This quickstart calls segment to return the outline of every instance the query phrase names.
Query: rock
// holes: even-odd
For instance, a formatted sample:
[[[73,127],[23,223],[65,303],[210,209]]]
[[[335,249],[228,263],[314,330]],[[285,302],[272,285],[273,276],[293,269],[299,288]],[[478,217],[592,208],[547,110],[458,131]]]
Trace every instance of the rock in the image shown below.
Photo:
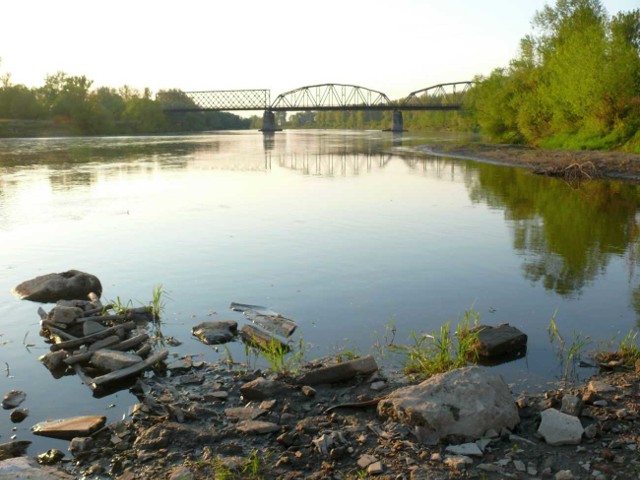
[[[584,430],[580,421],[577,417],[566,414],[552,408],[541,412],[541,422],[537,432],[545,439],[546,443],[554,446],[561,445],[576,445],[580,443]]]
[[[75,477],[64,472],[51,467],[37,465],[34,461],[27,457],[20,457],[0,461],[0,480],[73,480]]]
[[[51,321],[57,324],[70,325],[76,322],[76,320],[82,316],[83,310],[79,308],[75,307],[62,306],[58,305],[52,311],[50,315]]]
[[[224,410],[225,416],[231,420],[235,421],[240,420],[254,420],[260,416],[266,414],[268,411],[260,408],[240,407],[234,407],[232,408],[228,408]]]
[[[238,323],[232,320],[221,320],[219,321],[206,321],[192,327],[192,334],[206,344],[212,345],[225,343],[231,340],[236,336]]]
[[[317,393],[315,389],[312,387],[305,385],[301,387],[301,389],[304,396],[309,397],[314,397],[316,394]]]
[[[481,325],[471,329],[471,333],[477,333],[477,338],[478,342],[475,346],[479,356],[487,358],[493,358],[505,356],[514,356],[521,355],[526,352],[527,340],[527,335],[515,327],[505,324],[494,326]]]
[[[91,358],[91,363],[96,367],[107,372],[111,372],[128,367],[142,361],[142,357],[131,353],[106,349],[95,351]]]
[[[453,469],[457,471],[461,471],[465,469],[467,465],[474,463],[471,458],[464,456],[450,456],[445,458],[443,463]]]
[[[0,444],[0,460],[3,460],[11,458],[18,457],[24,455],[27,449],[32,442],[30,441],[13,441],[9,442]]]
[[[102,286],[99,280],[96,276],[76,270],[71,270],[61,273],[53,273],[37,277],[33,279],[23,282],[14,288],[12,292],[21,299],[45,303],[53,303],[59,300],[69,300],[86,298],[92,292],[100,296],[102,292]]]
[[[251,434],[266,434],[276,432],[280,430],[280,426],[272,422],[261,421],[253,420],[247,420],[239,422],[236,426],[236,430],[242,433]]]
[[[169,480],[191,480],[195,479],[194,475],[187,467],[183,466],[179,466],[174,468],[169,476]]]
[[[360,469],[365,469],[370,465],[378,461],[378,460],[375,456],[368,454],[363,454],[365,455],[361,455],[357,461],[357,464]]]
[[[616,388],[610,385],[603,381],[599,380],[592,380],[587,384],[588,391],[598,394],[603,393],[612,392],[616,391]]]
[[[248,382],[241,386],[240,391],[243,397],[248,400],[264,400],[280,396],[289,390],[290,390],[288,386],[281,382],[272,380],[268,380],[262,377],[259,377],[254,380]]]
[[[367,473],[370,475],[378,475],[383,473],[384,472],[384,468],[381,462],[380,461],[376,461],[368,466],[367,469]]]
[[[2,407],[5,409],[10,409],[18,407],[26,398],[26,394],[25,392],[13,389],[4,396],[2,403]]]
[[[72,439],[75,437],[85,437],[90,435],[102,427],[106,421],[106,417],[102,416],[80,416],[72,418],[53,420],[49,420],[36,424],[31,429],[34,434],[53,438],[68,439]]]
[[[474,456],[482,456],[483,452],[476,443],[466,443],[464,444],[454,445],[450,445],[446,447],[446,451],[455,454],[453,455]]]
[[[94,446],[94,441],[92,437],[74,437],[70,442],[68,448],[71,453],[75,456],[80,456],[85,453],[89,452]]]
[[[572,395],[565,395],[562,399],[561,412],[574,416],[579,417],[582,409],[582,400],[576,396]]]
[[[39,361],[43,363],[47,369],[51,372],[56,372],[66,368],[66,365],[64,364],[64,360],[67,356],[67,352],[63,350],[58,350],[53,352],[49,352],[39,357]]]
[[[372,373],[378,370],[378,366],[373,356],[369,355],[356,359],[312,370],[306,373],[299,379],[299,383],[309,385],[313,385],[333,383],[339,382],[351,379],[360,374],[363,375]]]
[[[17,408],[11,412],[10,417],[11,421],[14,423],[19,423],[21,422],[28,416],[29,412],[27,409],[21,408]]]
[[[370,389],[374,391],[380,391],[385,389],[387,385],[388,384],[384,381],[374,381],[376,382],[372,382],[370,386]]]
[[[556,473],[554,477],[555,480],[572,480],[575,478],[574,476],[570,470],[561,470]]]
[[[598,433],[598,427],[596,423],[589,425],[584,429],[584,434],[586,438],[592,439],[596,437]]]
[[[37,462],[42,465],[48,465],[57,463],[61,461],[64,457],[65,453],[57,449],[53,448],[43,453],[36,456]]]
[[[92,335],[98,333],[109,328],[100,323],[92,320],[87,320],[83,322],[83,335],[86,336]]]
[[[393,418],[402,423],[432,428],[440,439],[453,435],[473,440],[480,438],[489,429],[499,430],[505,428],[511,429],[519,423],[517,408],[507,386],[502,378],[479,367],[468,367],[433,376],[418,385],[398,389],[379,402],[377,409],[379,416]]]

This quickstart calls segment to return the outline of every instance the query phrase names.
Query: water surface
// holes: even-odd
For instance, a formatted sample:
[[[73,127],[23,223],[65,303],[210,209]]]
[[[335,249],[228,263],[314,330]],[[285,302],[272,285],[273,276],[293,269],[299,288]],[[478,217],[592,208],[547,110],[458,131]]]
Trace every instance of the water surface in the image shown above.
[[[311,346],[310,359],[344,348],[367,354],[391,324],[397,329],[395,340],[403,343],[412,332],[431,332],[448,320],[456,321],[472,305],[490,325],[507,322],[529,334],[528,357],[495,368],[517,389],[534,387],[556,379],[561,372],[545,330],[552,315],[569,341],[576,332],[591,338],[593,348],[638,325],[640,290],[637,271],[639,187],[612,181],[594,182],[577,187],[560,180],[535,176],[526,170],[425,155],[413,147],[444,139],[440,136],[322,130],[280,132],[268,137],[256,132],[235,132],[188,136],[0,140],[0,369],[0,394],[15,388],[27,391],[30,416],[13,433],[8,411],[0,416],[0,442],[12,436],[36,441],[34,453],[52,445],[64,450],[67,442],[33,438],[28,427],[43,419],[80,414],[106,414],[112,421],[125,415],[135,398],[125,391],[97,400],[75,375],[56,380],[36,361],[48,348],[38,336],[37,304],[16,300],[8,291],[19,282],[42,274],[75,268],[93,273],[102,280],[105,300],[130,299],[135,306],[150,301],[153,287],[160,284],[166,292],[162,331],[185,342],[173,353],[201,355],[202,360],[216,361],[221,355],[190,337],[191,326],[208,319],[244,319],[227,308],[231,301],[263,305],[299,322],[299,336]],[[244,360],[243,348],[231,348],[236,360]]]

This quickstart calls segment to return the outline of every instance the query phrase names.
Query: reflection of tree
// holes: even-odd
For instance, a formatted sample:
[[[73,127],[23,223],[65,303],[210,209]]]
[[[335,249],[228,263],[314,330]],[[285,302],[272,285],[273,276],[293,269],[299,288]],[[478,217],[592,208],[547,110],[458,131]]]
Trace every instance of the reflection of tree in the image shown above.
[[[635,215],[640,203],[640,187],[633,185],[607,181],[590,182],[577,189],[572,189],[565,183],[556,179],[536,176],[519,169],[496,167],[479,163],[476,175],[467,180],[471,200],[477,202],[485,202],[490,206],[505,209],[505,215],[513,227],[514,248],[524,256],[523,270],[526,278],[534,282],[541,282],[545,288],[562,295],[578,294],[584,286],[606,268],[612,255],[622,255],[636,238],[637,222]]]

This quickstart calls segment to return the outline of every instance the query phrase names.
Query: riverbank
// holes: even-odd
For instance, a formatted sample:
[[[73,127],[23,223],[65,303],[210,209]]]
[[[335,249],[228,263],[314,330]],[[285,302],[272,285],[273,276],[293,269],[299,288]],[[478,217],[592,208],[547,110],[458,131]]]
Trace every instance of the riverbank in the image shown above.
[[[481,143],[460,145],[442,143],[420,147],[421,151],[432,154],[528,168],[537,173],[555,176],[563,176],[567,171],[572,175],[580,174],[584,178],[612,178],[636,181],[640,180],[640,154],[636,154],[614,151],[580,151],[546,150],[514,145],[485,144]]]
[[[502,428],[471,444],[451,438],[439,441],[430,435],[428,429],[381,417],[376,408],[378,401],[411,381],[378,371],[339,383],[307,386],[297,378],[193,361],[189,356],[169,362],[167,375],[148,378],[138,383],[135,390],[140,400],[128,418],[108,425],[90,437],[73,440],[69,446],[74,458],[55,464],[55,476],[41,478],[81,478],[160,479],[185,480],[218,478],[235,479],[448,479],[480,478],[485,479],[636,479],[640,474],[640,369],[601,373],[582,385],[514,398],[520,422],[511,430]],[[545,441],[538,432],[542,412],[549,409],[565,410],[566,406],[584,427],[584,433],[569,444],[553,445]],[[359,407],[344,404],[358,400]],[[0,479],[4,472],[0,461]]]

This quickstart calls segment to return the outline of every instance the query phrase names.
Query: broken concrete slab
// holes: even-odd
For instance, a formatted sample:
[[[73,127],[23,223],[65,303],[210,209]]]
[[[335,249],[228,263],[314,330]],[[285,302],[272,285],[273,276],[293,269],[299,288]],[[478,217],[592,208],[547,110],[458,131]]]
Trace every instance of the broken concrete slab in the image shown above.
[[[271,332],[286,338],[291,336],[297,328],[297,324],[292,320],[280,315],[265,315],[253,310],[248,310],[244,312],[245,317],[258,325]]]
[[[218,321],[210,321],[202,322],[192,328],[192,334],[204,343],[210,345],[222,344],[230,341],[237,335],[237,322],[230,320],[222,320]]]
[[[286,353],[290,350],[289,346],[271,334],[254,326],[246,323],[241,329],[240,334],[243,341],[248,345],[267,350],[279,349],[281,351]]]
[[[356,359],[308,371],[298,379],[298,383],[306,385],[314,385],[330,383],[335,383],[347,380],[353,378],[359,374],[364,375],[372,373],[378,370],[378,366],[373,356],[369,355]]]
[[[106,349],[102,349],[94,352],[91,358],[91,363],[98,368],[105,371],[110,372],[122,369],[143,361],[143,360],[140,356],[126,352]]]
[[[477,337],[476,350],[481,357],[490,358],[518,356],[522,356],[526,352],[527,340],[527,335],[515,327],[511,326],[508,323],[495,326],[483,325],[478,326],[471,329],[471,333],[476,333]]]
[[[54,438],[71,440],[75,437],[84,437],[89,436],[99,429],[103,427],[106,421],[106,416],[80,416],[65,419],[49,420],[34,425],[31,429],[34,434]]]
[[[53,273],[39,276],[21,283],[15,287],[12,291],[18,298],[37,302],[48,303],[53,303],[59,300],[69,300],[87,298],[88,295],[93,292],[99,297],[102,292],[102,286],[99,280],[96,276],[76,270],[70,270],[62,273]]]

